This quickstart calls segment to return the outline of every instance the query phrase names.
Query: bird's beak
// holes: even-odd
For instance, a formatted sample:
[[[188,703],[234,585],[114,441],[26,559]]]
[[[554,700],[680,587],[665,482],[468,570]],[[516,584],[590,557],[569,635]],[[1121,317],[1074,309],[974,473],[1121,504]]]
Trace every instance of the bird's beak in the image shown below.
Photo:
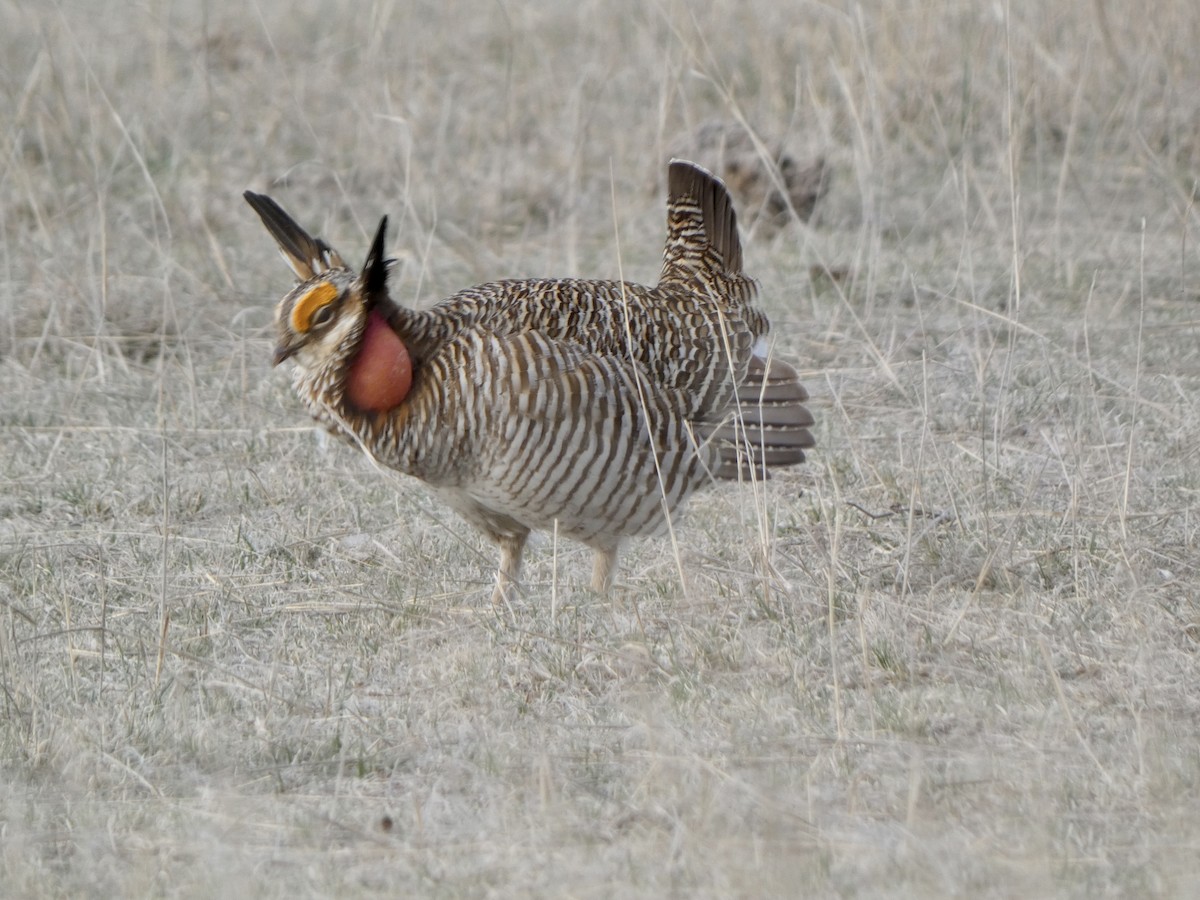
[[[296,353],[299,347],[291,346],[285,343],[281,343],[276,346],[273,357],[273,366],[276,367]]]

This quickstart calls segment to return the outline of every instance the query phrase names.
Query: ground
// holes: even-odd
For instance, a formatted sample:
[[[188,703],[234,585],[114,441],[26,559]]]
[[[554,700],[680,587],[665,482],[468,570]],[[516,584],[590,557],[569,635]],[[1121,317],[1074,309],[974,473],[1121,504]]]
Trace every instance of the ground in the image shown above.
[[[739,2],[437,4],[261,2],[238,12],[164,1],[115,14],[108,4],[69,0],[55,5],[1,3],[0,361],[0,882],[9,896],[279,896],[868,897],[1191,896],[1200,877],[1200,252],[1196,245],[1200,136],[1200,7],[1187,0],[1144,6],[1122,0],[874,5]],[[508,276],[579,275],[654,280],[661,251],[666,147],[713,117],[740,122],[804,160],[824,156],[834,177],[811,222],[745,235],[747,269],[759,279],[779,352],[797,364],[812,393],[819,445],[807,465],[762,485],[726,486],[698,496],[670,539],[632,542],[612,596],[588,593],[589,553],[549,534],[531,552],[524,592],[506,608],[489,604],[495,551],[416,484],[315,433],[271,358],[271,307],[292,280],[240,192],[264,189],[358,263],[380,214],[391,215],[397,297],[420,306],[476,281]]]

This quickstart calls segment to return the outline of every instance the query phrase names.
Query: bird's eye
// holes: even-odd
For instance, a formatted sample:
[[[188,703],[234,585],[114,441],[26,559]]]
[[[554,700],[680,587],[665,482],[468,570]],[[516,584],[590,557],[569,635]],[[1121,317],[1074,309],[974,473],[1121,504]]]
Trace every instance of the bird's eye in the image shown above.
[[[333,310],[332,305],[325,305],[314,311],[311,320],[311,327],[316,327],[326,325],[333,317]]]

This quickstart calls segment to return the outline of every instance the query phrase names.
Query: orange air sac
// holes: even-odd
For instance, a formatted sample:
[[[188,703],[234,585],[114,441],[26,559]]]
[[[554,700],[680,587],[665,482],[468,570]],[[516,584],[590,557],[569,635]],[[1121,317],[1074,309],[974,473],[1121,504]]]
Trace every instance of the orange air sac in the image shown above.
[[[380,413],[392,410],[404,400],[410,390],[412,381],[412,366],[409,354],[405,345],[380,314],[374,311],[369,313],[359,352],[352,364],[346,387],[346,398],[358,409],[369,412]]]

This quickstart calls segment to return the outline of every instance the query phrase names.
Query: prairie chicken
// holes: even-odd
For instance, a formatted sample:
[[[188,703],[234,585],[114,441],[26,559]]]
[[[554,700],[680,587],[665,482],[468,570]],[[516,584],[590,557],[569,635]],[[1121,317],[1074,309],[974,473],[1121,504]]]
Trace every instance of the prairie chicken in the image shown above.
[[[503,601],[517,581],[526,539],[533,529],[553,530],[594,548],[593,590],[609,588],[620,543],[626,537],[658,533],[694,491],[716,478],[741,478],[803,461],[813,442],[806,392],[792,367],[769,356],[767,317],[752,304],[756,283],[744,273],[734,210],[723,183],[694,164],[674,160],[669,167],[668,233],[661,276],[655,288],[615,281],[563,279],[497,281],[468,288],[424,311],[409,310],[390,299],[384,246],[387,218],[381,221],[363,269],[356,275],[329,245],[305,232],[268,196],[244,193],[301,282],[278,302],[276,363],[294,361],[294,389],[313,416],[331,431],[358,445],[378,462],[422,480],[453,509],[499,545],[501,556],[493,602]]]

